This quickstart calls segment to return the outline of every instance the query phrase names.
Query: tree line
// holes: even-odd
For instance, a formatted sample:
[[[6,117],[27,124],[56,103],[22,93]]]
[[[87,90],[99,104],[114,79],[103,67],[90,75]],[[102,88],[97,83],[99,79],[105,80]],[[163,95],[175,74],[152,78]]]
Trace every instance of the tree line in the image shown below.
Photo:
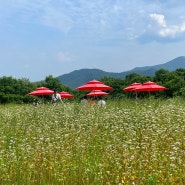
[[[131,73],[126,76],[125,79],[108,77],[104,77],[99,80],[108,85],[114,88],[114,90],[108,92],[109,96],[105,98],[113,99],[130,98],[134,98],[135,94],[131,92],[124,92],[123,89],[131,84],[136,82],[141,83],[148,81],[152,81],[156,82],[160,85],[165,86],[168,90],[157,92],[151,92],[152,96],[157,97],[166,98],[170,98],[178,96],[185,97],[185,68],[180,68],[171,72],[165,69],[161,69],[156,72],[154,76],[143,76],[139,74],[135,73]],[[52,90],[56,89],[59,91],[66,91],[74,95],[75,98],[67,101],[78,101],[88,92],[74,90],[64,85],[60,82],[59,78],[54,78],[51,74],[42,81],[38,82],[31,82],[27,79],[23,78],[19,79],[16,79],[12,77],[8,77],[4,76],[0,78],[0,104],[13,103],[28,103],[32,102],[34,97],[28,95],[28,93],[34,90],[38,87],[42,87],[42,86],[50,88]],[[140,92],[138,96],[144,98],[148,96],[148,93]],[[44,100],[48,101],[52,98],[49,96],[43,96]]]

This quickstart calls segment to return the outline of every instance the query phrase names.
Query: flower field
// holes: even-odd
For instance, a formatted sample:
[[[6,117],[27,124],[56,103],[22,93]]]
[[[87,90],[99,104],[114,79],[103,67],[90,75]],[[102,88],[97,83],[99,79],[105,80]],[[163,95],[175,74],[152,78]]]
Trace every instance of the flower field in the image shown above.
[[[133,185],[185,185],[185,100],[176,99],[160,100],[153,99],[143,100],[130,100],[108,101],[106,107],[84,105],[76,103],[68,103],[55,106],[49,105],[39,105],[37,108],[32,105],[0,105],[0,184],[5,185],[22,184],[35,185]]]

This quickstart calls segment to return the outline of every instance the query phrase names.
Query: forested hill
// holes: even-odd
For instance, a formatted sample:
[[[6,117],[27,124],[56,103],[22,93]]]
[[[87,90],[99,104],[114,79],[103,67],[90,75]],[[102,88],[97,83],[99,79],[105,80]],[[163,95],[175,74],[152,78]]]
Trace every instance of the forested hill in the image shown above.
[[[158,65],[141,67],[137,67],[131,70],[119,73],[110,72],[106,72],[102,70],[98,69],[84,69],[76,70],[70,73],[62,75],[58,77],[62,84],[63,84],[74,89],[75,88],[85,83],[90,80],[94,79],[98,80],[104,77],[122,78],[123,80],[125,77],[125,76],[131,73],[137,73],[144,76],[154,76],[156,71],[160,69],[164,69],[170,71],[174,71],[179,68],[185,68],[185,56],[181,56],[163,64]]]

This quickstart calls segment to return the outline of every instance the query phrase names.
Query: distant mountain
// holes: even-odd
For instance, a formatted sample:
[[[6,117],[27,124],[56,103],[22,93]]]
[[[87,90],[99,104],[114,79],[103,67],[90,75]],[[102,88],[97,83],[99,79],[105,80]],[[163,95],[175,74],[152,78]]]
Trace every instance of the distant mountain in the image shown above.
[[[174,71],[179,68],[185,68],[185,56],[181,56],[179,57],[178,57],[166,63],[152,66],[141,67],[137,67],[132,70],[131,69],[131,73],[133,71],[145,71],[150,69],[154,69],[155,71],[161,69],[169,70],[170,71]]]
[[[98,69],[84,69],[76,70],[70,73],[62,75],[58,77],[60,79],[61,83],[74,89],[75,88],[93,79],[99,80],[100,79],[104,77],[122,78],[123,80],[128,74],[133,73],[137,73],[144,76],[154,76],[156,71],[160,69],[164,69],[170,71],[174,71],[179,68],[185,68],[185,56],[180,56],[166,63],[152,66],[138,67],[135,68],[131,70],[119,73],[110,72],[106,72],[102,70]]]

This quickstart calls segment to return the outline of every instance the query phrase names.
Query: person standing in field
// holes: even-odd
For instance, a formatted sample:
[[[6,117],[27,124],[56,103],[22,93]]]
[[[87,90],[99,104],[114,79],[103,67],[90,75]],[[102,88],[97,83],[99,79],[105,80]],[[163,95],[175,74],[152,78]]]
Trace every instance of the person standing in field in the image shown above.
[[[105,106],[106,104],[105,100],[103,100],[101,96],[100,96],[97,104],[100,105]]]
[[[56,91],[58,90],[54,90],[54,94],[52,94],[52,98],[51,103],[55,103],[59,102],[62,103],[62,100],[60,94]]]
[[[89,103],[92,107],[93,106],[96,105],[96,101],[95,97],[93,97],[95,98],[91,97]]]
[[[87,96],[85,96],[81,99],[81,103],[87,104],[88,103]]]
[[[39,104],[39,103],[38,99],[34,99],[33,101],[33,105],[36,106],[40,105]]]

